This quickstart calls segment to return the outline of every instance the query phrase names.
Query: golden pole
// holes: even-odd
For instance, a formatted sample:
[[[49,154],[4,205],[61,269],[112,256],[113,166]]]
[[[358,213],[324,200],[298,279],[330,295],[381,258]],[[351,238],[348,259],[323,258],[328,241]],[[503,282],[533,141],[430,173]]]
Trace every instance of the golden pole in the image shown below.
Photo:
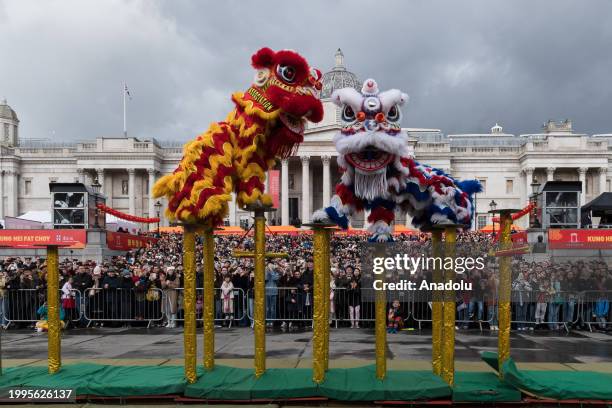
[[[254,362],[255,368],[255,376],[258,378],[263,375],[266,369],[265,340],[265,254],[265,218],[264,211],[260,209],[255,209],[255,259],[254,272],[255,276],[254,287],[254,336],[255,344],[254,348],[255,354]]]
[[[196,366],[197,353],[196,336],[196,314],[195,310],[196,302],[196,280],[195,271],[196,267],[195,244],[195,228],[190,225],[184,225],[183,244],[184,289],[183,297],[184,321],[184,367],[185,377],[189,383],[195,383],[197,379]]]
[[[329,368],[329,336],[330,324],[329,320],[330,314],[330,278],[331,268],[330,257],[331,253],[330,249],[331,241],[331,230],[327,229],[326,228],[324,236],[325,243],[324,244],[324,258],[325,266],[323,271],[323,275],[324,317],[324,369],[326,372]]]
[[[325,280],[324,276],[326,263],[325,260],[325,238],[326,232],[324,228],[318,227],[314,227],[313,249],[314,265],[314,294],[313,325],[313,338],[312,342],[313,352],[313,381],[319,384],[323,382],[325,377],[325,351],[324,347],[325,333],[325,315],[324,286]]]
[[[60,370],[61,364],[61,332],[59,292],[59,288],[58,247],[53,245],[47,247],[47,287],[48,327],[48,371],[50,375],[56,373]]]
[[[440,291],[434,291],[432,301],[432,361],[433,373],[439,376],[442,374],[442,349],[443,327],[443,308],[442,295]],[[432,254],[433,258],[444,258],[442,246],[442,229],[435,229],[431,231],[432,235]],[[433,283],[439,283],[443,282],[443,273],[441,266],[437,268],[437,263],[434,261],[434,269],[432,275]]]
[[[212,228],[206,228],[203,232],[203,260],[204,264],[203,277],[204,281],[203,305],[203,327],[204,331],[203,346],[203,363],[205,371],[212,371],[214,368],[214,353],[215,343],[214,320],[215,311],[214,290],[215,277],[214,262],[214,237]]]
[[[377,290],[375,296],[375,326],[376,348],[375,352],[376,356],[376,377],[380,380],[384,380],[386,376],[386,328],[387,312],[386,308],[387,302],[385,290]],[[376,244],[375,253],[375,257],[385,257],[384,244]],[[384,274],[380,274],[380,280],[384,282]]]
[[[500,273],[498,303],[498,319],[499,323],[498,344],[498,369],[499,377],[503,378],[502,369],[502,365],[510,356],[510,337],[511,315],[511,306],[510,302],[511,292],[511,256],[507,255],[499,257],[499,267]],[[506,250],[510,249],[512,244],[511,237],[511,229],[512,221],[510,211],[500,211],[500,250]]]
[[[442,377],[451,388],[454,384],[454,358],[455,336],[455,312],[456,308],[455,295],[455,291],[451,289],[443,292],[445,295],[443,307],[443,332],[442,355]],[[445,231],[445,258],[455,258],[456,230],[457,226],[446,226]],[[453,282],[455,275],[454,268],[445,268],[444,283]]]

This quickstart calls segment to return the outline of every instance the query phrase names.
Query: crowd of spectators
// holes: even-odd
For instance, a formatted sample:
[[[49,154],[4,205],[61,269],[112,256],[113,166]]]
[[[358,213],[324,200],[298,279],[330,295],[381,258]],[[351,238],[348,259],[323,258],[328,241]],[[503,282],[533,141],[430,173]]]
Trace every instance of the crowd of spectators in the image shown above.
[[[182,260],[182,234],[168,233],[161,236],[156,245],[132,251],[99,264],[68,258],[60,261],[60,280],[62,312],[68,327],[96,326],[145,325],[176,327],[183,318],[182,301],[183,273]],[[537,262],[525,261],[517,257],[513,261],[512,304],[514,328],[518,330],[544,329],[555,330],[566,327],[588,328],[587,324],[603,330],[608,328],[611,315],[607,291],[612,285],[610,270],[602,259],[554,263],[545,258]],[[287,253],[288,257],[267,261],[265,275],[267,325],[287,330],[310,328],[313,309],[313,255],[312,236],[306,233],[295,235],[266,235],[266,250]],[[372,325],[374,318],[373,289],[365,283],[361,254],[365,235],[334,236],[331,242],[330,325],[355,328]],[[238,258],[231,255],[234,249],[253,250],[254,243],[250,236],[227,235],[215,237],[215,318],[220,326],[252,326],[253,304],[252,290],[254,282],[252,258]],[[43,257],[7,257],[0,260],[0,325],[15,327],[34,327],[42,311],[46,312],[47,263]],[[458,235],[458,249],[487,257],[486,268],[457,275],[457,280],[472,284],[472,289],[456,292],[457,328],[484,327],[497,330],[497,289],[499,282],[497,258],[490,256],[494,243],[491,235],[475,232],[465,232]],[[399,329],[426,326],[431,318],[431,298],[389,292],[388,317],[392,333]],[[397,236],[397,240],[409,254],[421,254],[431,249],[429,234]],[[203,288],[202,243],[197,239],[196,287]],[[197,290],[196,314],[201,318],[203,308],[202,289]],[[428,275],[418,273],[407,278],[414,280]]]

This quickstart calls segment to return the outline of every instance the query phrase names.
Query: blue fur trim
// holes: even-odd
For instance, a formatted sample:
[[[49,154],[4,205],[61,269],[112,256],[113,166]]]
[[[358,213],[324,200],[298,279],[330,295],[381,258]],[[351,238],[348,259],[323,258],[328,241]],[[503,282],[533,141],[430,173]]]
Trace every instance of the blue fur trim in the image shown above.
[[[430,199],[430,194],[428,190],[426,189],[425,191],[421,191],[417,183],[412,182],[408,182],[405,189],[400,192],[400,194],[406,194],[406,193],[410,194],[418,201],[425,201]]]
[[[348,217],[345,216],[347,215],[340,215],[337,211],[333,206],[331,206],[324,209],[330,219],[340,227],[343,229],[348,229],[348,226],[349,222]]]
[[[482,192],[482,186],[478,180],[462,180],[464,181],[460,181],[456,182],[457,187],[468,194],[470,197],[475,193]]]

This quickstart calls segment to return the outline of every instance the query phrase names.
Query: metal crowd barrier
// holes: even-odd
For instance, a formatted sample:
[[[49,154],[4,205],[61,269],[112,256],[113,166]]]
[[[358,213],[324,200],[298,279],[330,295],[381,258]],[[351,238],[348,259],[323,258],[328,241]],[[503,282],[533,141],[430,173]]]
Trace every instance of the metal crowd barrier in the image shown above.
[[[215,288],[215,321],[227,321],[231,325],[229,321],[242,321],[247,315],[247,300],[243,288],[234,288],[227,303],[224,302],[221,288]],[[184,321],[183,306],[183,292],[184,288],[177,288],[175,289],[168,289],[164,290],[164,310],[167,317],[167,311],[172,309],[170,303],[170,299],[167,295],[169,291],[175,290],[177,295],[177,316],[174,321]],[[196,319],[203,322],[203,288],[196,288]]]
[[[547,291],[531,290],[513,290],[511,297],[512,319],[511,323],[515,324],[518,330],[523,330],[532,329],[539,325],[544,325],[553,330],[562,328],[569,333],[569,326],[577,323],[579,319],[580,302],[582,298],[581,294],[577,292],[561,291],[557,292],[553,290]]]
[[[113,289],[97,288],[90,288],[85,291],[82,301],[84,308],[83,317],[90,322],[105,322],[109,321],[122,322],[127,322],[148,321],[149,326],[155,321],[161,321],[164,317],[162,310],[162,291],[158,288],[151,288],[147,290],[137,290],[137,288],[124,289],[122,288]]]
[[[578,316],[583,323],[589,328],[589,331],[593,331],[593,325],[600,329],[605,330],[612,326],[611,322],[612,320],[612,291],[584,291],[582,295]]]
[[[39,308],[43,305],[46,299],[46,289],[7,289],[2,300],[3,305],[2,307],[7,328],[13,323],[34,323],[40,320],[38,313]],[[82,309],[78,303],[80,292],[76,289],[71,289],[71,296],[74,301],[74,308],[68,308],[64,307],[64,321],[79,321]],[[63,293],[60,288],[60,300],[63,306]]]

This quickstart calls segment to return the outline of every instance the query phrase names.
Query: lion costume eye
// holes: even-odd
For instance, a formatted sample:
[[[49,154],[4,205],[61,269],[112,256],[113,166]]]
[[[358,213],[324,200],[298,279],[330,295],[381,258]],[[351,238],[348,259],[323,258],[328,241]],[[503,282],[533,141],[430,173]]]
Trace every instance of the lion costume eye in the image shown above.
[[[387,120],[391,122],[396,122],[399,120],[400,116],[400,111],[397,105],[393,105],[389,110],[389,111],[386,116]]]
[[[342,120],[346,122],[352,122],[356,120],[356,118],[355,113],[353,109],[350,105],[346,105],[343,107],[342,114]]]
[[[277,75],[284,81],[290,84],[292,84],[295,80],[296,75],[296,71],[294,67],[293,66],[285,65],[278,65],[277,68]]]

